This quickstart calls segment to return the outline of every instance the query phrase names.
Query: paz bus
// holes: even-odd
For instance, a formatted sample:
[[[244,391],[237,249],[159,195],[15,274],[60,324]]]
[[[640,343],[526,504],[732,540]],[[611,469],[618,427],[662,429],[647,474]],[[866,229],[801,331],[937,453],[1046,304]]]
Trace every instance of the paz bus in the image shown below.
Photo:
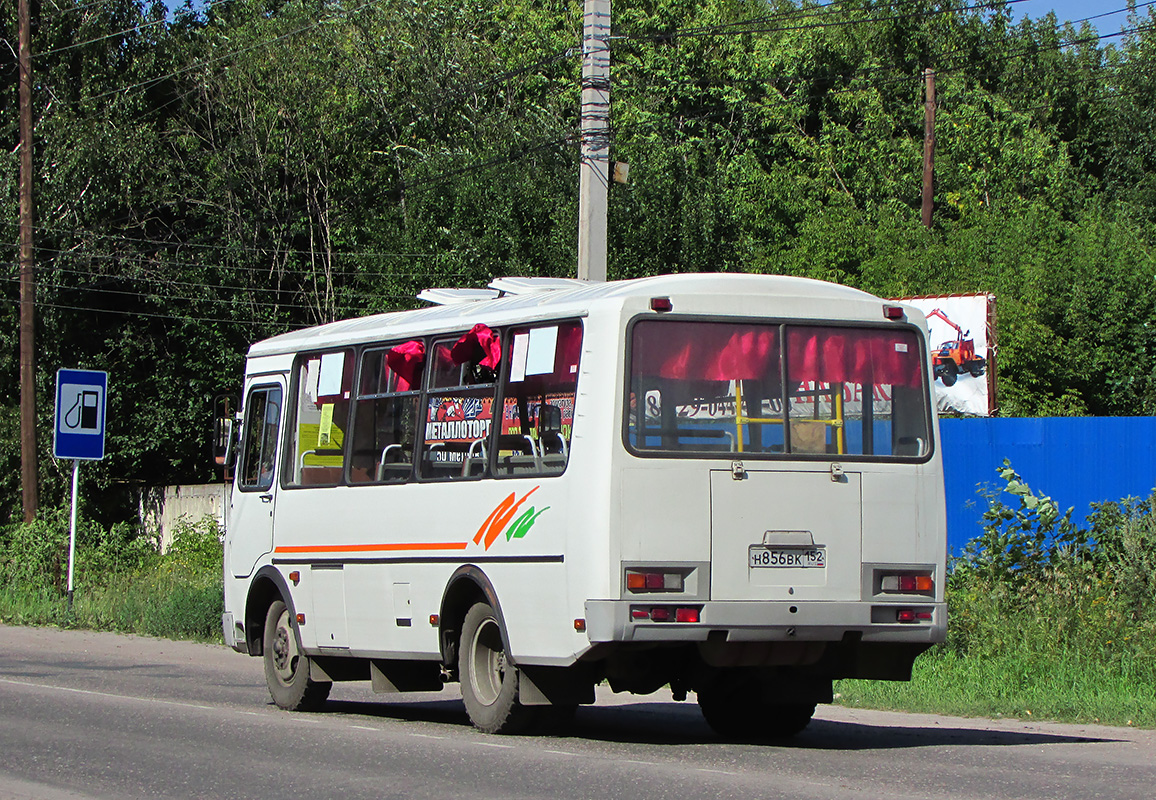
[[[482,731],[508,734],[569,716],[605,680],[614,691],[647,694],[667,686],[678,701],[693,693],[709,726],[728,738],[789,736],[806,726],[838,677],[909,680],[914,657],[946,635],[944,485],[923,315],[845,286],[782,276],[703,273],[600,283],[564,279],[502,278],[485,289],[426,289],[427,308],[340,321],[259,341],[248,350],[241,412],[228,436],[235,473],[224,552],[224,638],[232,649],[262,658],[269,691],[278,707],[299,711],[323,704],[334,681],[369,681],[374,692],[438,691],[457,681],[468,717]]]

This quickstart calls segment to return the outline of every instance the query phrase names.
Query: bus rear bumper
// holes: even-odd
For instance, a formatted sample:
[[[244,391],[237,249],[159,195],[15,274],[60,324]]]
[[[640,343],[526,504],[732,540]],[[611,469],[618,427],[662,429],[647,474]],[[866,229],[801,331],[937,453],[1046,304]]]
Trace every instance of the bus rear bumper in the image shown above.
[[[625,600],[590,600],[585,603],[587,633],[591,644],[618,642],[645,642],[664,643],[705,641],[750,642],[801,641],[828,642],[841,641],[850,633],[864,642],[924,643],[931,644],[944,641],[946,633],[946,603],[925,601],[884,603],[856,601],[842,602],[834,601],[788,602],[764,601],[666,602]],[[697,609],[697,621],[676,621],[679,609]],[[654,609],[666,609],[666,613],[653,614]]]

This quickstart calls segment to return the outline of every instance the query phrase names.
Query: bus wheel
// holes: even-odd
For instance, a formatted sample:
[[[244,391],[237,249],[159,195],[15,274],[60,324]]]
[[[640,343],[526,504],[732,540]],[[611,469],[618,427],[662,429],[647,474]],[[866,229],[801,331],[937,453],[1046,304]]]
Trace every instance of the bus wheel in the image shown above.
[[[500,623],[491,607],[483,602],[471,607],[464,620],[459,650],[459,675],[462,696],[470,721],[479,729],[488,733],[516,733],[525,729],[532,722],[534,709],[521,705],[518,701],[518,672],[505,653]]]
[[[324,703],[333,685],[329,682],[321,682],[310,679],[310,659],[300,652],[286,603],[279,599],[272,603],[266,615],[263,644],[263,658],[266,680],[272,698],[276,705],[283,709],[295,711],[318,710]]]
[[[748,693],[731,689],[714,689],[698,692],[698,700],[703,716],[712,729],[723,738],[746,741],[783,738],[791,737],[800,732],[808,725],[815,711],[815,704],[779,704],[752,702]]]

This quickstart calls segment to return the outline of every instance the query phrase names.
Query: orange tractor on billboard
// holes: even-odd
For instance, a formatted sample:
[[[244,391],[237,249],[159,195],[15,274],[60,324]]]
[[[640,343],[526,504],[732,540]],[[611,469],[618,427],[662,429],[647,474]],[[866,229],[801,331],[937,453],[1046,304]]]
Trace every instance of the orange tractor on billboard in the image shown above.
[[[970,332],[964,330],[944,314],[940,309],[936,308],[927,314],[927,318],[937,317],[956,331],[956,337],[941,344],[938,349],[932,352],[932,362],[934,375],[947,387],[953,386],[960,374],[966,373],[974,377],[980,377],[985,372],[986,360],[976,355],[974,340],[969,336]]]

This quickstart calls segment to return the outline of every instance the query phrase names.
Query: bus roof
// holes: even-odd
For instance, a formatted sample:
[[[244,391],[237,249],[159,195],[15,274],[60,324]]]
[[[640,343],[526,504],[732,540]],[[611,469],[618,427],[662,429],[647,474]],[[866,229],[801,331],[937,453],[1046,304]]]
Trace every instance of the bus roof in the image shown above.
[[[249,357],[285,354],[388,338],[422,335],[465,328],[479,321],[500,324],[547,317],[586,314],[598,306],[621,306],[627,298],[686,295],[731,295],[747,297],[760,294],[780,298],[804,298],[810,300],[878,301],[875,297],[856,289],[813,279],[774,275],[714,273],[710,274],[678,274],[619,281],[581,283],[577,281],[557,279],[500,278],[490,285],[498,291],[474,290],[468,294],[445,290],[427,290],[419,296],[444,304],[415,310],[392,312],[339,321],[286,333],[253,344],[249,351]],[[494,297],[511,290],[517,293]]]

